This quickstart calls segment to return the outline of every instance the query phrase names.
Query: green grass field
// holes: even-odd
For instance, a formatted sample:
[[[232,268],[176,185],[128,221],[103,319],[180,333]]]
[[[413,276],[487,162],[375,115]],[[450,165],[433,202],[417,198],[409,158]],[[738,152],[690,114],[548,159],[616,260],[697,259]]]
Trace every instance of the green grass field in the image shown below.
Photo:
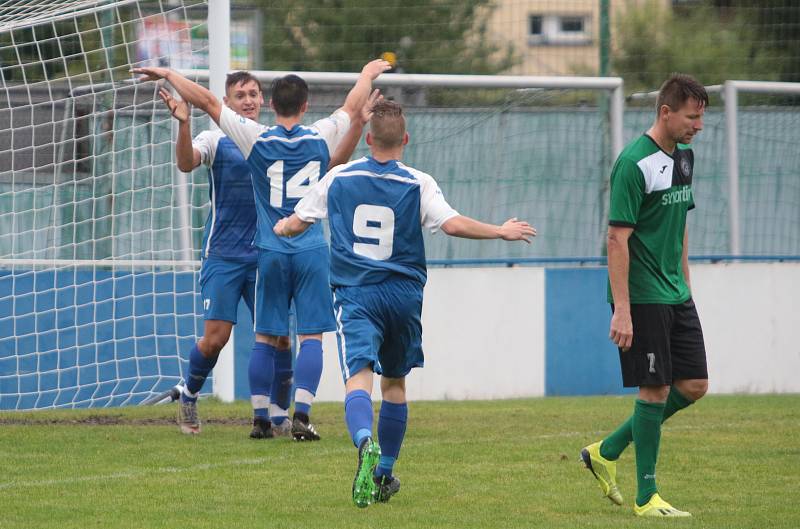
[[[632,408],[632,397],[558,398],[480,402],[412,402],[407,436],[396,471],[404,487],[390,502],[360,510],[351,505],[350,488],[357,455],[346,434],[341,404],[317,404],[313,414],[324,440],[317,443],[295,443],[285,439],[250,441],[247,403],[200,402],[204,433],[194,438],[181,435],[172,421],[175,405],[136,408],[0,414],[0,528],[225,528],[278,527],[311,529],[481,527],[616,528],[661,526],[703,528],[800,528],[800,511],[795,503],[800,484],[800,395],[784,396],[713,396],[675,416],[664,428],[658,472],[661,494],[677,507],[694,513],[690,520],[644,520],[634,517],[630,505],[636,492],[632,448],[620,460],[619,481],[627,506],[618,508],[603,498],[592,476],[577,463],[580,448],[598,438],[626,417]]]

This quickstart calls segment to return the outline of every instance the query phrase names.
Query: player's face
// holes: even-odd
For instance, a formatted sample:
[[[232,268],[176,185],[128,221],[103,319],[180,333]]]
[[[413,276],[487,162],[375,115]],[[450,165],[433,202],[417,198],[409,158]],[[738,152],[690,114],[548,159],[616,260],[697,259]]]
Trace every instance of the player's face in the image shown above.
[[[254,81],[249,81],[231,86],[228,90],[226,104],[237,113],[251,120],[257,121],[263,101],[263,95],[259,89],[258,84]]]
[[[692,140],[694,136],[702,130],[705,105],[701,102],[693,98],[689,98],[680,109],[674,112],[670,111],[668,115],[667,125],[671,136],[674,141],[684,144],[689,144]]]

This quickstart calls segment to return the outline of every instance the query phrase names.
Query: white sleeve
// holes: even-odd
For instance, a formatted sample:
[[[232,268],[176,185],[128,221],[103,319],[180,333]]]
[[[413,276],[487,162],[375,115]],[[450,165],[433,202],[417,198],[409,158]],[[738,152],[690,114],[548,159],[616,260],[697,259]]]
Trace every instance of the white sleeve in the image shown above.
[[[339,109],[332,114],[314,123],[311,127],[317,130],[324,139],[328,147],[329,154],[332,155],[341,140],[350,128],[350,116],[344,111]]]
[[[428,174],[415,171],[414,174],[420,181],[420,204],[421,224],[435,233],[449,219],[459,215],[459,213],[450,206],[445,199],[441,190],[433,178]]]
[[[200,153],[201,159],[201,163],[209,167],[213,164],[216,151],[219,140],[223,135],[221,131],[203,131],[192,140],[192,147]]]
[[[219,125],[221,130],[235,142],[245,159],[249,158],[252,149],[261,134],[268,129],[267,127],[239,115],[227,106],[223,105],[220,117]]]
[[[333,181],[344,166],[340,165],[328,172],[321,180],[314,184],[304,197],[295,205],[294,211],[300,219],[305,222],[315,222],[315,220],[327,218],[328,213],[327,208],[328,191]]]

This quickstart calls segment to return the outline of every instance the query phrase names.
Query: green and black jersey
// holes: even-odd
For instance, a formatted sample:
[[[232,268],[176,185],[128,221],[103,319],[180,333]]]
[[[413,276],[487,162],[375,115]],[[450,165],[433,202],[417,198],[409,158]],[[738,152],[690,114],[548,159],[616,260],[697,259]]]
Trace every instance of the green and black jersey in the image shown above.
[[[686,145],[679,145],[672,154],[666,153],[646,134],[627,145],[618,158],[611,173],[609,222],[611,226],[633,227],[633,232],[629,240],[629,294],[631,303],[679,304],[690,298],[690,293],[683,274],[681,262],[687,211],[694,207],[691,185],[694,159],[692,150]],[[614,303],[609,282],[608,301]]]

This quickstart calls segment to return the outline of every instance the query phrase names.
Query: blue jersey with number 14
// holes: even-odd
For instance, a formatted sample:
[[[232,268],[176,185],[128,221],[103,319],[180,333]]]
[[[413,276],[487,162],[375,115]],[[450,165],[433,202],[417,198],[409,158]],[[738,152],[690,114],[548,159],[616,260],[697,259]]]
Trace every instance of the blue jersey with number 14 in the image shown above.
[[[287,253],[327,246],[321,226],[317,225],[295,238],[276,237],[272,228],[280,219],[291,215],[297,203],[320,179],[326,173],[331,154],[349,127],[349,116],[341,110],[309,127],[296,125],[289,130],[282,126],[265,127],[238,115],[227,107],[223,107],[220,119],[220,128],[235,141],[251,168],[258,221],[254,244],[262,248]]]

